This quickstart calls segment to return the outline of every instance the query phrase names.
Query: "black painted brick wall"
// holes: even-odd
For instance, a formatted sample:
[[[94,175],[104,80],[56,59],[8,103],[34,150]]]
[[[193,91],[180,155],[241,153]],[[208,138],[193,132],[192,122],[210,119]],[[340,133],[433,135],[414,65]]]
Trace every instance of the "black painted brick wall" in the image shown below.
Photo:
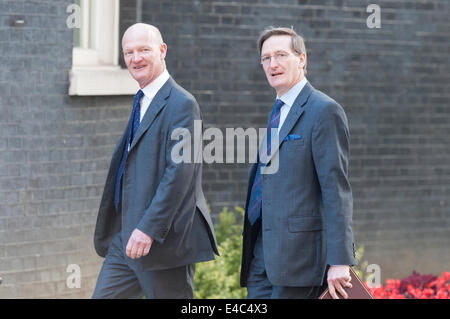
[[[68,73],[72,65],[72,30],[66,27],[67,14],[66,9],[72,0],[44,1],[1,0],[0,5],[0,275],[3,279],[0,289],[0,298],[56,298],[91,297],[102,260],[95,254],[93,246],[93,229],[112,151],[127,121],[131,96],[109,97],[68,97]],[[70,274],[66,271],[69,264],[78,264],[81,270],[81,288],[69,289],[65,282]],[[12,27],[11,22],[14,16],[19,16],[25,19],[24,27]]]
[[[357,244],[366,246],[365,260],[381,265],[382,278],[407,276],[413,270],[438,274],[450,268],[450,204],[450,96],[449,92],[450,4],[447,0],[379,0],[382,28],[368,30],[366,6],[375,1],[358,0],[270,1],[143,1],[143,21],[159,27],[168,46],[168,70],[178,82],[195,95],[201,106],[206,127],[231,128],[264,127],[274,96],[260,68],[256,42],[259,32],[269,25],[292,26],[305,36],[308,53],[308,79],[313,85],[338,101],[345,109],[349,120],[351,139],[350,179],[354,195],[354,228]],[[112,150],[129,116],[130,97],[68,97],[68,72],[71,67],[72,32],[66,26],[68,0],[0,0],[0,278],[0,297],[90,297],[101,264],[92,247],[92,232]],[[225,206],[243,205],[246,193],[248,164],[223,164],[204,164],[204,189],[214,217]],[[72,263],[79,264],[82,271],[82,289],[66,288],[66,266]],[[121,32],[135,20],[135,1],[121,1]],[[13,15],[25,16],[24,28],[13,28],[10,23]]]

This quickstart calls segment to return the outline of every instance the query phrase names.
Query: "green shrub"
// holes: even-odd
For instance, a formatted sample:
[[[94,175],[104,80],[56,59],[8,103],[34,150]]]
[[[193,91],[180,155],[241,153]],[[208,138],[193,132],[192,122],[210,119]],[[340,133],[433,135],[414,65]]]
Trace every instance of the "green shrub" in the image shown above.
[[[353,269],[360,279],[364,282],[367,280],[366,267],[367,269],[368,262],[364,260],[363,262],[362,257],[364,253],[364,246],[360,245],[355,252],[357,262],[358,260],[358,265],[354,266],[353,265]]]
[[[242,219],[244,215],[244,210],[240,207],[235,207],[234,211],[230,211],[225,206],[219,216],[219,223],[215,225],[215,229],[219,252],[221,256],[212,261],[197,264],[195,274],[195,290],[194,297],[200,299],[241,299],[246,298],[246,289],[240,287],[240,272],[242,248]]]

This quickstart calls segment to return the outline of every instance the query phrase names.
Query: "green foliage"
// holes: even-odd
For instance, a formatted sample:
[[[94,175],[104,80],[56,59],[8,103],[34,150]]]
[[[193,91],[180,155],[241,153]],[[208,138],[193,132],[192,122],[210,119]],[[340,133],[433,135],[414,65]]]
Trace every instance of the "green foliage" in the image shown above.
[[[242,219],[244,215],[244,210],[240,207],[235,207],[234,211],[230,211],[225,206],[219,216],[219,224],[215,225],[215,229],[219,252],[221,256],[212,261],[197,264],[195,274],[195,290],[194,297],[200,299],[241,299],[246,298],[246,289],[240,287],[240,272],[242,248]]]
[[[364,246],[360,245],[355,252],[357,262],[358,260],[358,264],[357,266],[353,266],[353,269],[360,279],[364,282],[365,282],[367,278],[367,275],[365,271],[367,267],[368,263],[368,262],[364,260],[363,262],[362,257],[364,253]]]

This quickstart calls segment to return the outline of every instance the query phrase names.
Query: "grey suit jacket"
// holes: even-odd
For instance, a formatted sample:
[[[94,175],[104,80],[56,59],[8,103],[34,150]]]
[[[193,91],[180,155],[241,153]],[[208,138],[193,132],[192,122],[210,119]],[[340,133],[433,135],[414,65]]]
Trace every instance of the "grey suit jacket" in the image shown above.
[[[307,83],[296,99],[279,133],[279,149],[272,152],[270,159],[277,155],[279,160],[278,171],[274,174],[263,174],[262,220],[263,246],[266,271],[271,284],[279,286],[319,286],[324,282],[327,265],[356,265],[352,228],[352,193],[348,180],[349,136],[347,118],[341,106],[333,100]],[[241,285],[245,287],[258,227],[248,224],[247,209],[257,164],[253,164],[250,169],[243,237],[243,254],[241,272]],[[289,135],[296,135],[294,139],[287,138]]]
[[[129,151],[122,182],[121,213],[117,213],[114,206],[115,180],[127,139],[127,128],[114,150],[98,214],[94,237],[94,246],[100,256],[105,256],[112,238],[120,231],[124,250],[133,230],[137,228],[152,237],[154,241],[148,255],[134,260],[129,258],[128,263],[137,270],[150,270],[167,269],[198,262],[214,259],[214,253],[218,254],[217,245],[212,223],[202,189],[202,163],[175,163],[171,157],[171,150],[179,141],[170,139],[172,132],[177,128],[186,128],[193,134],[194,120],[201,120],[200,109],[194,97],[169,78],[153,99],[139,126]]]

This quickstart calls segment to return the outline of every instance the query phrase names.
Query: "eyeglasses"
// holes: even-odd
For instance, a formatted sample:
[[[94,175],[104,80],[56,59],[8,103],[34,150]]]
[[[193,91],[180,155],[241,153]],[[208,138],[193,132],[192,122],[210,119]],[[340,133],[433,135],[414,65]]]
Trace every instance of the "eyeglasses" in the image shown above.
[[[290,54],[294,54],[295,56],[295,53],[292,53],[281,51],[276,53],[272,56],[270,55],[266,55],[261,57],[261,63],[263,66],[267,66],[270,64],[271,58],[274,58],[274,60],[280,63],[285,62],[288,58]]]

